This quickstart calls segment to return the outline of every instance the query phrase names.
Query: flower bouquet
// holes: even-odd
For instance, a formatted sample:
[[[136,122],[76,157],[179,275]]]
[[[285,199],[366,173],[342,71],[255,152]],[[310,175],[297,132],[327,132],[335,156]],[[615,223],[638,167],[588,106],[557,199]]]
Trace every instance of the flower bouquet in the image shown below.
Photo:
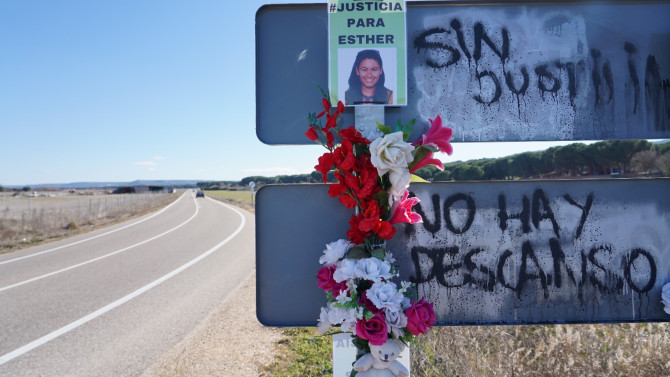
[[[434,157],[435,152],[452,153],[450,142],[453,130],[443,126],[440,116],[430,120],[430,130],[414,143],[406,142],[413,131],[414,120],[404,125],[399,122],[394,129],[378,123],[376,130],[368,130],[364,136],[353,126],[346,128],[338,127],[345,107],[340,101],[336,107],[331,107],[329,95],[322,90],[324,110],[318,114],[314,113],[308,115],[309,127],[306,136],[329,150],[319,158],[315,169],[322,174],[324,183],[330,181],[328,193],[354,212],[349,221],[350,228],[346,238],[329,243],[318,261],[323,265],[317,273],[318,286],[326,292],[328,303],[321,310],[318,327],[323,334],[333,326],[339,326],[342,332],[351,332],[360,355],[370,352],[370,346],[381,346],[391,338],[406,345],[417,335],[426,333],[436,321],[432,303],[417,298],[411,283],[393,281],[399,275],[395,260],[385,245],[395,234],[394,224],[422,222],[421,216],[411,210],[419,198],[409,197],[408,187],[411,181],[424,181],[411,173],[426,165],[434,165],[442,171],[442,162]]]

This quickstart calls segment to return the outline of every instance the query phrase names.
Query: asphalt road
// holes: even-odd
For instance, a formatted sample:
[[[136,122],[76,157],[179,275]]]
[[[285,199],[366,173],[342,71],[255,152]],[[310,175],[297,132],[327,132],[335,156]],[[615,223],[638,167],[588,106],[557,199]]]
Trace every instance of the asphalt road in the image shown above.
[[[86,234],[0,256],[0,376],[138,376],[162,354],[171,348],[193,329],[245,278],[251,274],[254,266],[254,226],[253,215],[209,198],[195,198],[193,192],[188,191],[170,206],[141,218]]]

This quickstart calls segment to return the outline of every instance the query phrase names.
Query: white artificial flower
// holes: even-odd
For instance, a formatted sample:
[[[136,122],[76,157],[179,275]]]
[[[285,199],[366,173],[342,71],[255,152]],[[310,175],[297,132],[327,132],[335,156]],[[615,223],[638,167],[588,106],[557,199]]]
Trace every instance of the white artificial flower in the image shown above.
[[[317,326],[320,333],[324,333],[330,329],[331,325],[328,315],[328,310],[324,307],[322,307],[321,310],[320,315]]]
[[[353,245],[353,244],[346,239],[341,239],[330,243],[326,245],[326,249],[323,251],[323,255],[319,258],[319,263],[328,266],[332,266],[342,258],[345,257],[344,256]]]
[[[403,133],[398,131],[372,141],[369,147],[371,155],[371,162],[377,169],[380,177],[390,171],[408,171],[408,165],[412,162],[414,158],[412,154],[414,147],[403,140]]]
[[[355,309],[347,309],[345,315],[341,325],[341,331],[346,332],[353,332],[355,328],[358,314],[358,311]]]
[[[376,282],[380,281],[382,279],[390,279],[392,276],[390,272],[391,270],[391,265],[387,262],[373,257],[371,258],[366,258],[358,260],[355,266],[355,277]]]
[[[389,205],[394,200],[400,199],[409,186],[411,179],[411,175],[408,169],[398,169],[389,171],[389,180],[391,184],[391,188],[389,190],[390,195],[389,200]]]
[[[388,249],[385,254],[385,261],[392,265],[396,262],[396,260],[393,256],[391,252]]]
[[[404,293],[411,287],[412,283],[405,281],[401,281],[401,289],[399,291],[402,293]]]
[[[351,301],[352,300],[351,297],[348,296],[348,290],[340,290],[339,293],[338,297],[336,299],[337,303],[342,304],[346,304],[346,303]]]
[[[408,297],[404,297],[402,302],[401,304],[401,308],[403,311],[411,307],[411,301]]]
[[[663,286],[662,291],[662,302],[665,306],[664,307],[664,311],[668,314],[670,314],[670,283],[667,283]]]
[[[404,329],[407,325],[408,320],[406,315],[401,311],[392,311],[386,310],[385,315],[387,326],[394,335],[399,338],[404,335]]]
[[[346,284],[349,292],[357,292],[357,286],[354,280],[352,279],[348,280],[347,280]]]
[[[355,278],[355,268],[357,264],[357,260],[347,259],[343,259],[340,264],[333,274],[333,279],[339,283],[346,280]]]
[[[367,298],[378,308],[387,310],[393,312],[400,311],[402,302],[404,298],[403,294],[397,290],[396,284],[392,282],[375,282],[366,292]]]

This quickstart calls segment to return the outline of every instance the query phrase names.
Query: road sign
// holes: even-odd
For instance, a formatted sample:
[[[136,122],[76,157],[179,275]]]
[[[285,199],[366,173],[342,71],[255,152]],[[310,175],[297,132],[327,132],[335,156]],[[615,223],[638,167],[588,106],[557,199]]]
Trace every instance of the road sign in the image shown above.
[[[396,235],[387,245],[400,265],[400,278],[417,283],[419,295],[434,303],[439,324],[512,324],[638,322],[668,321],[661,302],[661,287],[670,280],[670,185],[670,179],[620,180],[574,180],[412,184],[410,190],[422,200],[418,209],[424,220],[422,224],[398,226]],[[263,324],[274,326],[315,326],[326,295],[316,286],[319,256],[327,243],[345,236],[351,212],[327,194],[327,185],[280,185],[262,187],[257,194],[256,218],[257,244],[257,316]],[[291,219],[287,221],[270,214],[284,214]]]
[[[669,1],[611,1],[606,3],[546,1],[529,3],[511,2],[444,1],[440,2],[411,2],[406,5],[407,37],[408,102],[406,107],[386,108],[386,124],[418,119],[411,141],[427,130],[427,120],[439,114],[454,125],[454,141],[488,141],[649,139],[670,137],[668,82],[670,78],[670,25],[667,21],[670,5]],[[325,87],[328,82],[328,19],[327,4],[266,5],[258,10],[256,18],[256,46],[257,134],[260,140],[269,144],[310,144],[305,137],[306,115],[322,106],[315,83]],[[343,126],[353,125],[353,109],[346,109]]]

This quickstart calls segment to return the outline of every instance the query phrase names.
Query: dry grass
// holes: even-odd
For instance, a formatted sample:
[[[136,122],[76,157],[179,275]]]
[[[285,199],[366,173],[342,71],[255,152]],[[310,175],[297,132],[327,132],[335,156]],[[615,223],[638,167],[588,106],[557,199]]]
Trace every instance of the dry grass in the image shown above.
[[[421,338],[412,353],[412,375],[420,376],[546,376],[670,376],[670,325],[666,323],[639,323],[637,324],[513,326],[442,327]]]
[[[16,197],[5,194],[0,197],[0,253],[40,243],[44,241],[72,235],[116,222],[126,220],[134,216],[141,215],[164,206],[180,196],[176,194],[152,193],[114,195],[99,194],[95,195],[68,195],[63,193],[54,196],[32,197]]]
[[[242,191],[220,190],[205,190],[206,195],[210,197],[245,209],[253,213],[255,212],[250,191]]]

